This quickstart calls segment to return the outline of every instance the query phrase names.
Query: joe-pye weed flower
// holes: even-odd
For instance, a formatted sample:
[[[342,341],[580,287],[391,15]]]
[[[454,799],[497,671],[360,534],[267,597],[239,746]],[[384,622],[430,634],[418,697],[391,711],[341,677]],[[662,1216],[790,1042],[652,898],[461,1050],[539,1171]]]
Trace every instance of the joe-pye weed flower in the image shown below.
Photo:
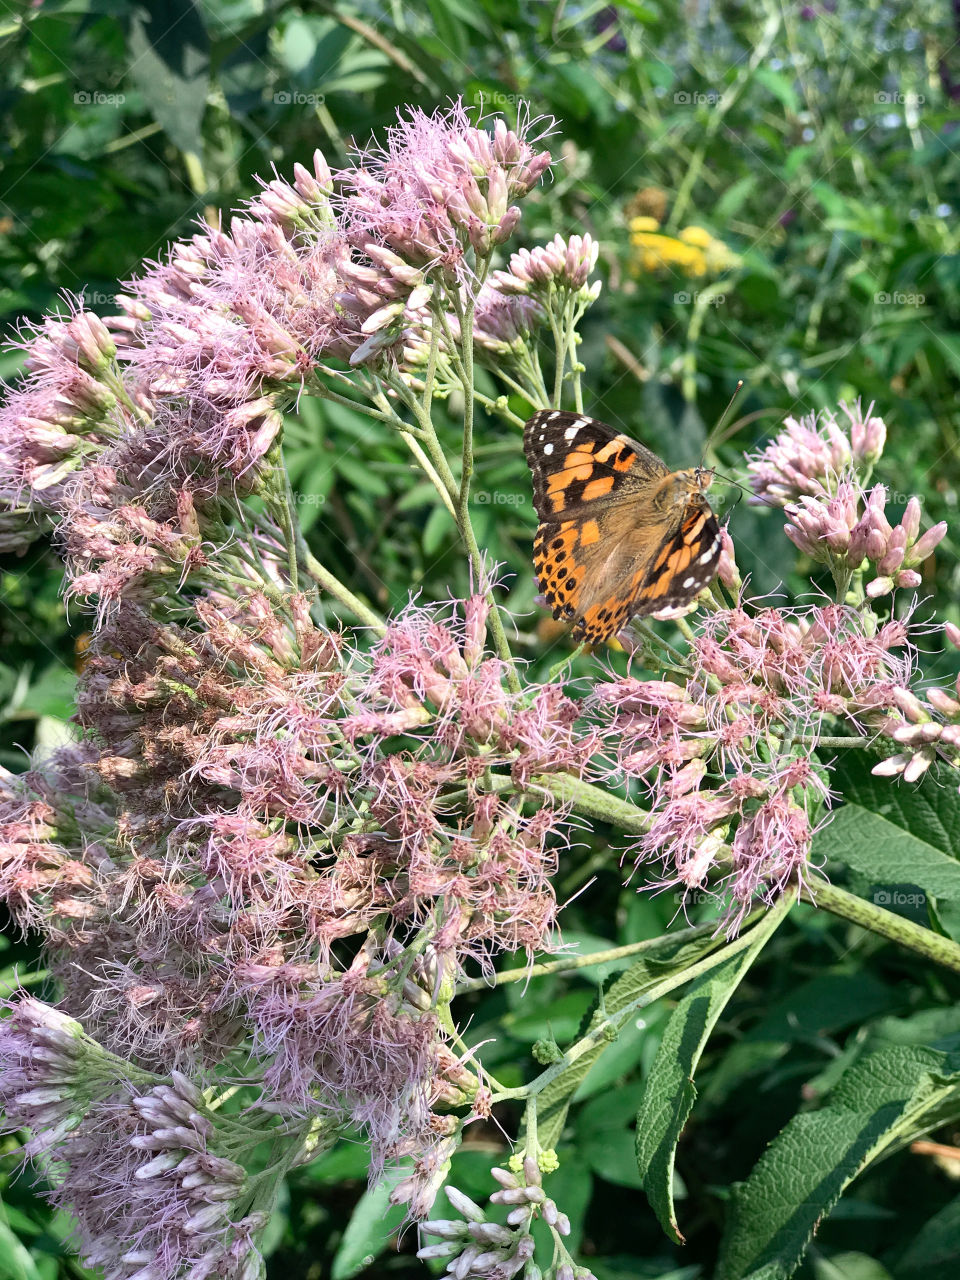
[[[605,821],[647,885],[714,893],[731,938],[760,910],[817,883],[810,850],[832,800],[827,742],[879,745],[877,773],[915,779],[936,760],[959,763],[960,690],[919,692],[910,611],[898,608],[944,531],[922,528],[916,501],[893,523],[882,486],[867,487],[887,430],[871,412],[787,424],[749,468],[756,495],[785,507],[789,537],[833,574],[837,598],[778,605],[749,600],[726,531],[719,586],[704,594],[700,620],[680,620],[681,649],[641,627],[631,669],[592,671],[586,688],[532,675],[514,657],[496,575],[475,535],[470,506],[477,410],[521,426],[508,396],[541,408],[583,399],[578,325],[599,294],[597,241],[587,233],[506,251],[527,198],[550,169],[549,122],[477,120],[458,103],[431,115],[415,110],[335,175],[321,155],[270,182],[228,226],[204,226],[124,286],[118,315],[98,318],[76,298],[25,337],[25,372],[0,414],[0,541],[11,550],[52,529],[65,561],[65,596],[89,612],[92,639],[77,689],[77,740],[1,781],[0,890],[16,922],[43,934],[59,1003],[14,997],[0,1039],[5,1124],[50,1173],[51,1198],[74,1216],[82,1256],[116,1280],[259,1276],[261,1237],[287,1170],[358,1134],[369,1145],[371,1177],[391,1174],[393,1200],[426,1219],[467,1126],[508,1098],[527,1101],[527,1131],[491,1202],[508,1208],[506,1226],[451,1188],[457,1220],[430,1219],[423,1253],[457,1276],[589,1277],[565,1251],[570,1222],[540,1184],[557,1157],[535,1139],[538,1092],[617,1025],[617,1009],[525,1086],[505,1090],[455,1017],[457,992],[499,980],[497,956],[562,950],[553,874],[587,829]],[[386,619],[314,557],[298,526],[282,452],[284,420],[304,393],[339,403],[396,432],[456,523],[475,587],[461,599],[410,602]],[[463,403],[462,450],[450,458],[435,427],[436,401]],[[553,1232],[554,1258],[536,1260],[530,1225],[540,1216]],[[475,364],[497,379],[501,396],[477,389]]]

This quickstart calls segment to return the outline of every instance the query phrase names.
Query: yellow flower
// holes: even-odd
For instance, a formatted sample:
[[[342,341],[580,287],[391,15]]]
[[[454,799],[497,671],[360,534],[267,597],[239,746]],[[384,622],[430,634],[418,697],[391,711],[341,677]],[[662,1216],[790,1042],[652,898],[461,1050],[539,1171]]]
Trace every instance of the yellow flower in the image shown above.
[[[707,230],[694,224],[683,229],[679,234],[679,238],[685,243],[704,249],[709,249],[715,243],[713,238]]]
[[[675,237],[663,234],[656,219],[641,216],[630,219],[629,225],[631,246],[637,251],[631,264],[634,274],[653,272],[666,268],[672,268],[690,277],[699,278],[709,274],[716,274],[739,265],[739,258],[721,241],[715,238],[704,228],[695,225],[686,227]]]

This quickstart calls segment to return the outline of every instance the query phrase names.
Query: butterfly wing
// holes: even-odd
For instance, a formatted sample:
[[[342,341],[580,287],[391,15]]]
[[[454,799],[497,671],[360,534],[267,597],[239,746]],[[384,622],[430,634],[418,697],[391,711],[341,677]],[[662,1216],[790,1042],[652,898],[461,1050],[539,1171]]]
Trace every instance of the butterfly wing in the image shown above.
[[[603,642],[623,629],[632,617],[665,613],[684,608],[714,579],[722,548],[720,527],[707,505],[691,502],[679,526],[659,531],[630,523],[629,507],[608,514],[601,545],[590,540],[590,522],[568,521],[556,527],[541,526],[535,546],[535,567],[541,589],[556,616],[571,622],[575,639],[592,644]]]
[[[678,527],[670,531],[644,570],[643,579],[638,588],[631,616],[639,616],[686,607],[715,578],[722,550],[722,536],[718,521],[704,499],[689,504]]]
[[[680,608],[688,604],[714,577],[721,550],[720,530],[712,511],[697,491],[677,522],[656,511],[649,500],[670,471],[661,460],[637,442],[594,419],[573,413],[546,410],[533,416],[524,427],[524,449],[534,477],[534,500],[540,523],[534,542],[534,565],[539,585],[555,615],[572,623],[575,638],[596,644],[619,632],[631,617]]]
[[[605,505],[628,499],[644,486],[669,474],[669,470],[658,457],[636,441],[593,418],[572,412],[546,410],[533,414],[524,427],[524,451],[533,475],[534,503],[540,522],[571,519],[602,499]]]

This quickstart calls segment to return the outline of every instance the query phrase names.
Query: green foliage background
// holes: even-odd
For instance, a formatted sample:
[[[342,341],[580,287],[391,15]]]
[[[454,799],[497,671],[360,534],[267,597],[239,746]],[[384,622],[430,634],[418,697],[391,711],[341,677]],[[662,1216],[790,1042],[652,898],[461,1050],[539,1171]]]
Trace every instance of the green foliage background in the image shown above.
[[[236,208],[273,166],[283,175],[319,145],[334,168],[408,103],[428,109],[458,94],[511,116],[521,99],[558,118],[556,179],[527,200],[517,244],[588,229],[600,242],[604,293],[587,318],[582,353],[591,412],[621,425],[678,465],[697,460],[708,430],[742,377],[734,434],[719,450],[729,470],[784,417],[860,396],[886,416],[891,439],[876,476],[899,495],[920,494],[926,522],[951,522],[926,581],[943,617],[960,622],[957,506],[960,348],[960,18],[947,3],[701,4],[648,0],[612,5],[500,0],[291,4],[264,0],[64,0],[26,5],[7,0],[0,12],[0,315],[38,317],[67,289],[108,315],[118,282],[211,210]],[[796,910],[724,1009],[698,1072],[696,1109],[678,1149],[675,1190],[686,1247],[668,1244],[639,1187],[632,1123],[673,1002],[654,1004],[581,1086],[548,1190],[571,1217],[583,1256],[602,1280],[741,1275],[734,1237],[717,1257],[732,1190],[791,1116],[811,1109],[854,1062],[880,1051],[945,1055],[927,1068],[949,1074],[960,1031],[958,980],[807,907]],[[333,405],[305,402],[286,439],[303,522],[320,559],[384,612],[419,588],[433,600],[468,586],[453,526],[389,433]],[[898,1145],[843,1194],[800,1270],[806,1280],[902,1280],[953,1275],[960,1264],[960,1200],[950,1172]],[[19,769],[27,751],[66,732],[82,616],[64,614],[55,553],[44,546],[0,561],[0,763]],[[387,1251],[380,1193],[363,1196],[364,1149],[356,1144],[298,1172],[271,1233],[270,1275],[344,1280],[373,1255],[369,1276],[421,1276],[413,1230]],[[535,519],[517,435],[487,422],[478,432],[475,522],[480,542],[510,569],[510,603],[522,615],[518,652],[543,671],[559,655],[537,626],[528,553]],[[591,1009],[600,973],[517,984],[461,1002],[475,1043],[496,1035],[487,1059],[502,1081],[521,1080],[533,1042],[548,1033],[564,1044]],[[566,913],[566,937],[586,951],[660,934],[677,903],[623,889],[617,859],[600,834],[564,856],[558,897],[590,887]],[[702,224],[743,257],[718,306],[687,301],[698,285],[676,274],[633,275],[627,211],[641,188],[663,192],[668,229]],[[43,1280],[80,1271],[63,1242],[69,1224],[49,1214],[7,1156],[0,1223],[0,1280]],[[776,514],[739,506],[731,530],[755,590],[804,589],[809,566],[797,562]],[[483,1200],[503,1138],[492,1124],[455,1158],[453,1182]],[[952,934],[951,875],[930,890],[922,921]],[[865,890],[898,876],[870,869],[879,842],[849,863],[850,884]],[[867,777],[843,776],[843,796],[876,812],[897,794],[872,795]],[[914,819],[887,814],[890,864],[906,866],[903,841]],[[801,1195],[774,1150],[768,1194]],[[6,980],[34,955],[29,941],[8,940]],[[944,857],[956,863],[958,812],[946,811]],[[952,1143],[957,1131],[946,1116],[937,1138]],[[15,351],[0,358],[6,377],[19,365]],[[933,653],[929,669],[946,675],[949,661]]]

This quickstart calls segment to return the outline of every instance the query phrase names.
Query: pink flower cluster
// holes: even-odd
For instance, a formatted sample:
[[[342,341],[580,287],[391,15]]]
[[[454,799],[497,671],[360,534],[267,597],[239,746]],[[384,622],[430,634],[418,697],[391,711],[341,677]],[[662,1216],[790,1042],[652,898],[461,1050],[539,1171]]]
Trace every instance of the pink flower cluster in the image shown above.
[[[203,631],[157,622],[129,601],[95,636],[78,696],[78,714],[99,750],[67,748],[52,760],[51,770],[79,769],[111,801],[108,809],[86,800],[101,840],[72,820],[76,810],[63,777],[37,771],[9,785],[0,838],[4,852],[0,889],[21,922],[46,929],[59,943],[53,959],[68,1005],[107,1048],[159,1067],[222,1061],[242,1025],[265,1065],[265,1086],[274,1103],[295,1113],[366,1125],[381,1159],[403,1153],[405,1140],[435,1141],[437,1099],[475,1079],[444,1055],[433,1000],[439,983],[447,990],[468,956],[486,965],[497,951],[549,947],[557,907],[549,878],[556,865],[549,839],[564,828],[564,811],[548,794],[529,812],[521,796],[531,780],[558,771],[582,773],[596,747],[597,735],[575,728],[578,708],[553,684],[522,696],[506,690],[502,662],[485,651],[487,602],[475,596],[457,612],[408,608],[367,655],[314,628],[302,596],[278,609],[260,592],[231,601],[199,600],[194,606]]]
[[[960,675],[951,691],[935,687],[925,689],[921,698],[908,689],[895,690],[894,704],[881,724],[882,731],[892,739],[900,750],[875,766],[872,771],[876,776],[891,777],[901,776],[906,783],[915,782],[939,759],[960,770]],[[945,637],[953,648],[960,649],[960,628],[950,622],[944,625]]]
[[[518,295],[547,295],[554,291],[576,294],[586,290],[589,277],[596,265],[599,253],[599,244],[589,234],[571,236],[566,240],[558,233],[549,244],[531,249],[523,248],[511,255],[508,271],[497,270],[493,274],[493,281],[499,293]],[[599,291],[599,285],[591,285],[589,293],[595,298]]]
[[[264,1267],[254,1240],[268,1218],[255,1208],[245,1169],[228,1152],[249,1157],[257,1140],[248,1128],[210,1112],[200,1091],[181,1073],[173,1071],[170,1084],[153,1084],[148,1074],[103,1051],[76,1021],[27,995],[8,1007],[9,1014],[0,1027],[0,1094],[4,1132],[27,1128],[37,1135],[26,1144],[25,1154],[48,1156],[52,1201],[76,1217],[80,1249],[88,1266],[102,1268],[109,1280],[154,1280],[172,1274],[196,1277],[231,1275],[241,1280],[259,1280]]]
[[[755,500],[784,506],[787,517],[786,534],[801,552],[830,567],[837,584],[847,584],[852,575],[870,565],[877,573],[864,588],[869,599],[877,599],[899,588],[916,588],[923,581],[918,570],[947,533],[947,523],[941,522],[920,534],[921,508],[917,497],[910,498],[899,524],[892,526],[886,515],[887,489],[880,484],[865,490],[859,472],[867,472],[880,457],[886,437],[884,420],[843,404],[848,421],[846,432],[832,413],[800,420],[787,418],[783,432],[748,464]]]
[[[859,403],[849,406],[841,402],[840,407],[847,420],[845,427],[831,410],[801,418],[787,417],[782,431],[758,454],[747,461],[755,501],[784,506],[806,495],[817,498],[834,491],[838,480],[850,469],[859,472],[875,463],[882,455],[887,433],[883,419],[872,415],[872,404],[864,415]]]
[[[497,116],[492,133],[475,125],[461,103],[456,101],[448,111],[429,116],[415,108],[388,133],[386,146],[359,153],[357,166],[337,174],[346,194],[342,199],[348,238],[365,249],[370,239],[385,245],[405,262],[440,272],[450,280],[462,280],[467,269],[466,248],[485,258],[512,233],[521,215],[516,202],[533,188],[552,162],[548,151],[536,149],[536,143],[549,133],[553,122],[545,120],[538,138],[532,138],[530,119],[523,120],[515,132]]]
[[[425,1245],[417,1252],[420,1259],[446,1261],[446,1274],[456,1280],[465,1280],[469,1277],[508,1280],[522,1272],[539,1274],[532,1261],[536,1247],[530,1227],[538,1217],[549,1227],[554,1239],[556,1268],[554,1273],[556,1280],[596,1280],[587,1268],[574,1266],[562,1243],[571,1230],[569,1219],[545,1193],[537,1162],[528,1156],[524,1159],[521,1173],[495,1167],[490,1171],[500,1188],[490,1196],[490,1204],[508,1208],[505,1226],[490,1220],[483,1209],[456,1187],[447,1187],[446,1196],[461,1218],[452,1220],[438,1219],[422,1223],[422,1233],[438,1237],[440,1243]]]
[[[882,731],[908,692],[912,661],[905,624],[893,621],[875,630],[854,608],[832,604],[801,610],[766,608],[750,612],[743,605],[711,614],[691,644],[692,671],[686,684],[629,678],[598,684],[592,697],[608,742],[616,744],[611,766],[612,778],[637,778],[650,791],[650,825],[633,850],[637,862],[661,862],[665,883],[688,891],[709,884],[718,893],[730,889],[730,927],[735,929],[755,903],[771,900],[805,872],[814,833],[830,794],[825,772],[811,756],[830,721],[857,732]]]

